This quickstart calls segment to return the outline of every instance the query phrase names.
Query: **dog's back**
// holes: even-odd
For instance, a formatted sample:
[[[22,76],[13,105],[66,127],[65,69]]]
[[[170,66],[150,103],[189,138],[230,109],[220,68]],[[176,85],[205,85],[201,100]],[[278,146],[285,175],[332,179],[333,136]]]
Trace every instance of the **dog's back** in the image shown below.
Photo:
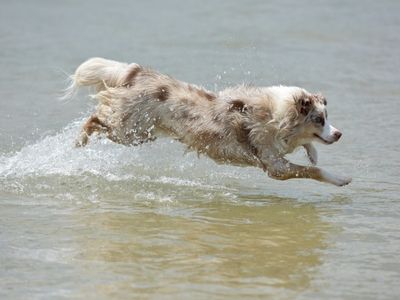
[[[90,86],[95,87],[97,93],[93,96],[99,101],[96,112],[91,116],[84,126],[81,134],[77,141],[77,145],[82,146],[86,144],[90,135],[94,132],[102,133],[112,140],[126,145],[143,143],[152,140],[161,135],[171,136],[187,145],[189,149],[205,154],[219,162],[224,162],[228,161],[233,164],[254,165],[254,155],[249,149],[245,127],[242,123],[243,119],[242,114],[246,108],[244,102],[233,99],[218,99],[218,95],[197,86],[185,83],[137,64],[127,64],[100,58],[92,58],[80,65],[72,77],[72,83],[68,91],[71,93],[80,86]]]

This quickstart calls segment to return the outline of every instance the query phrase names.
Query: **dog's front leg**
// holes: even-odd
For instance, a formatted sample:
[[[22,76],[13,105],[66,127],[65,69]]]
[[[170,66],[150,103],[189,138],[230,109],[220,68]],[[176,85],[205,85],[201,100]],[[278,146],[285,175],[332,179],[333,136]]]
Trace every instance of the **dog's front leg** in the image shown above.
[[[316,165],[318,160],[318,156],[316,148],[311,144],[313,143],[307,143],[309,144],[304,144],[303,146],[305,149],[308,157],[312,165]]]
[[[312,166],[302,166],[295,164],[291,163],[283,158],[277,158],[266,162],[267,167],[268,175],[272,178],[280,180],[286,180],[296,178],[300,179],[301,178],[313,179],[319,181],[333,184],[337,186],[343,186],[348,184],[351,182],[351,178],[341,177],[331,174],[319,168]]]

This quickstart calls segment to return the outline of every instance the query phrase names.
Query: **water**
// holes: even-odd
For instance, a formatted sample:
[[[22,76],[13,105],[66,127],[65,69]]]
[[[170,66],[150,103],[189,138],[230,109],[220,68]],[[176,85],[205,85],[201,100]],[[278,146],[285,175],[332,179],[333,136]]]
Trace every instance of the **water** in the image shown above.
[[[2,1],[0,18],[0,299],[250,299],[397,299],[400,293],[400,205],[398,120],[400,88],[400,36],[399,1],[250,1],[188,1],[184,2],[80,1]],[[181,79],[215,89],[244,82],[260,85],[291,84],[322,92],[327,96],[330,119],[344,134],[340,142],[330,146],[318,146],[320,166],[333,172],[353,176],[351,186],[340,188],[309,181],[278,182],[267,178],[260,170],[217,165],[192,153],[184,155],[184,146],[166,139],[138,147],[124,147],[105,140],[95,140],[83,150],[71,147],[85,117],[93,110],[94,103],[83,93],[70,102],[57,101],[58,92],[64,87],[65,72],[71,73],[78,64],[92,55],[148,65]],[[291,159],[305,164],[304,152],[298,151]]]

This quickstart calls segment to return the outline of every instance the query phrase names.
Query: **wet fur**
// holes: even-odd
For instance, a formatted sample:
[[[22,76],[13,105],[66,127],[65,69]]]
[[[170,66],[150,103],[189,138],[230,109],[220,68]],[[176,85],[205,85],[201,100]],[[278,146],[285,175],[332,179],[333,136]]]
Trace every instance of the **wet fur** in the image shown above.
[[[218,163],[258,167],[269,173],[270,177],[282,180],[293,178],[309,178],[341,186],[349,183],[351,179],[334,176],[314,166],[298,166],[287,161],[284,156],[300,146],[304,146],[312,163],[317,164],[316,150],[311,143],[315,138],[313,131],[321,130],[310,125],[313,117],[325,110],[326,100],[320,95],[311,94],[302,88],[278,86],[264,88],[241,85],[215,93],[200,87],[179,81],[171,77],[143,67],[137,64],[127,64],[100,58],[92,58],[80,65],[72,77],[72,83],[67,92],[69,96],[80,86],[93,86],[97,90],[94,96],[99,102],[96,111],[86,122],[77,141],[77,146],[86,146],[92,133],[102,133],[115,142],[127,145],[136,145],[155,140],[158,136],[169,136],[187,145],[188,149],[206,155]]]

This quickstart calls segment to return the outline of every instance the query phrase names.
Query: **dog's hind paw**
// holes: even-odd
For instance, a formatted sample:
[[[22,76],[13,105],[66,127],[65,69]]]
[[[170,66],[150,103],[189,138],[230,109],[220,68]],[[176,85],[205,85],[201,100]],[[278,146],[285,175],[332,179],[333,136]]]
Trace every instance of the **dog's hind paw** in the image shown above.
[[[89,140],[89,138],[87,134],[85,133],[81,133],[81,134],[78,139],[75,140],[75,147],[78,148],[86,146]]]

